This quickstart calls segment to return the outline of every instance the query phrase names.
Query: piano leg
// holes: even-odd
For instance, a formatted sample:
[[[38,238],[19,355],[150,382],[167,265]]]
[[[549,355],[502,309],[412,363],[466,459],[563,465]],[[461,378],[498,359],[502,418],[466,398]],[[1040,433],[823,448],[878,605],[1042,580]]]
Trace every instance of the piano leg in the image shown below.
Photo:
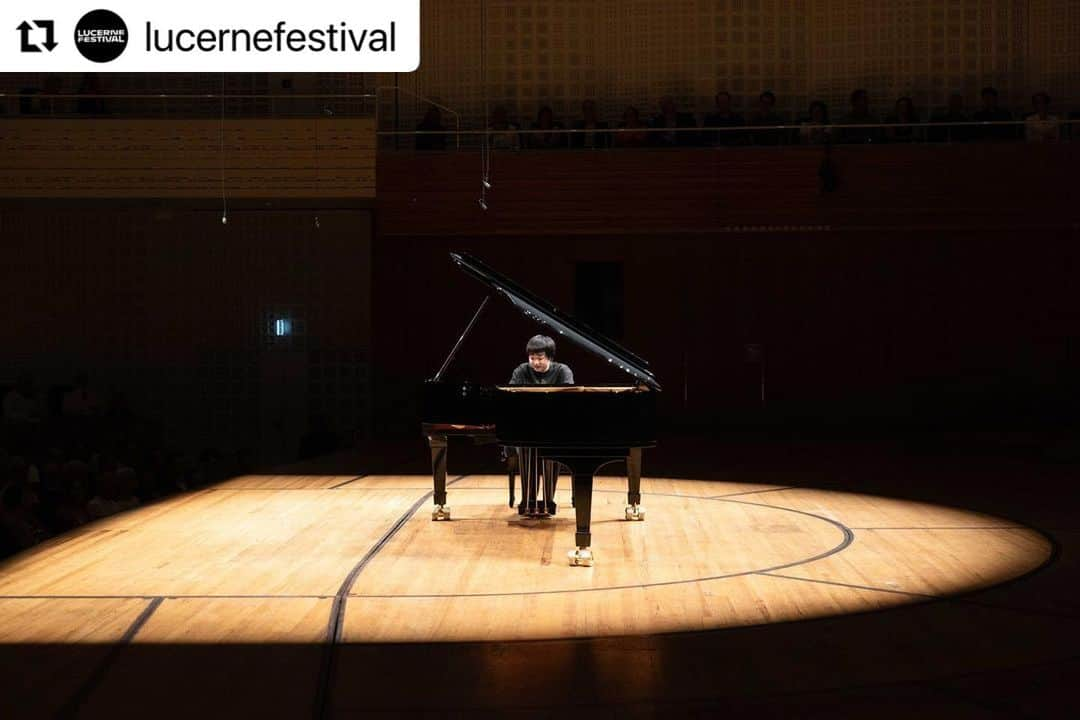
[[[625,510],[625,519],[631,521],[641,521],[645,519],[645,511],[641,504],[640,484],[642,461],[642,448],[631,448],[626,459],[626,464],[628,483],[628,504]]]
[[[509,491],[509,507],[514,509],[515,503],[515,485],[518,468],[518,454],[515,452],[510,452],[506,454]]]
[[[559,465],[556,461],[545,459],[543,463],[544,487],[544,512],[553,516],[556,514],[557,506],[555,502],[555,495],[557,488]]]
[[[593,473],[591,468],[586,472],[579,472],[575,469],[572,479],[576,525],[575,543],[577,548],[567,554],[571,566],[593,566],[593,555],[591,549],[591,504],[593,485]]]
[[[521,478],[522,501],[518,508],[519,515],[526,516],[535,516],[538,512],[538,502],[539,458],[535,448],[525,447],[520,447],[516,449],[519,460],[519,471]]]
[[[428,441],[431,452],[433,481],[434,487],[433,496],[434,508],[432,514],[432,521],[450,520],[450,509],[447,505],[446,486],[447,452],[448,444],[446,435],[428,435]]]

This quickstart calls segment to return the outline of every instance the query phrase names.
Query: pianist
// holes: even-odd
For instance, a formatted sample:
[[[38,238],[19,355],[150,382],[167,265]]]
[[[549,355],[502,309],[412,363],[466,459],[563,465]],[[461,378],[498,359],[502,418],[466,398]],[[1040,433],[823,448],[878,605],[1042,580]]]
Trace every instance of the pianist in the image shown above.
[[[552,462],[541,464],[536,448],[520,448],[516,448],[522,485],[522,502],[518,509],[519,514],[534,517],[543,517],[555,514],[554,496],[557,484],[557,464]],[[573,374],[569,366],[555,361],[555,343],[552,338],[537,334],[529,340],[526,346],[528,361],[517,366],[512,374],[509,385],[574,385]],[[544,476],[542,487],[540,480],[542,472]]]
[[[555,361],[555,343],[552,338],[541,335],[536,335],[529,340],[526,346],[528,361],[517,366],[512,374],[509,385],[570,385],[574,384],[573,374],[569,366]]]

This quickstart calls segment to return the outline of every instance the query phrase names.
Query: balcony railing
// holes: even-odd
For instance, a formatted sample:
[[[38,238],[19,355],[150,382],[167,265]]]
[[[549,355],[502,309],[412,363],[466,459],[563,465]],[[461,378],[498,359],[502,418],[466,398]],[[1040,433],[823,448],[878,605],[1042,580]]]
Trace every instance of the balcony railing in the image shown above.
[[[56,117],[68,119],[77,117],[170,118],[242,117],[263,118],[296,118],[317,116],[374,117],[378,98],[375,93],[331,94],[100,94],[22,94],[0,93],[0,117],[38,119]]]
[[[791,124],[660,128],[648,127],[520,129],[515,127],[463,130],[456,129],[380,131],[380,149],[421,150],[486,149],[516,151],[661,147],[763,147],[991,142],[1066,142],[1080,139],[1080,118],[1050,118],[1043,120],[1032,118],[1010,121],[919,122],[909,123],[890,122],[817,124],[808,122]]]

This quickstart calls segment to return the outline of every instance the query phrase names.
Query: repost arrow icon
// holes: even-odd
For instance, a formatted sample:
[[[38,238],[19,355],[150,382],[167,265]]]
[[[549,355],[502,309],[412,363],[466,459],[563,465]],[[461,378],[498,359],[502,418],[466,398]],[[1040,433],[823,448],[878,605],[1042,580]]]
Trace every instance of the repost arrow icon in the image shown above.
[[[50,20],[35,20],[34,22],[38,27],[46,30],[47,37],[43,45],[51,52],[58,44],[54,39],[54,21]]]
[[[17,28],[21,34],[21,52],[39,52],[41,51],[39,47],[29,42],[29,31],[34,27],[24,20]]]

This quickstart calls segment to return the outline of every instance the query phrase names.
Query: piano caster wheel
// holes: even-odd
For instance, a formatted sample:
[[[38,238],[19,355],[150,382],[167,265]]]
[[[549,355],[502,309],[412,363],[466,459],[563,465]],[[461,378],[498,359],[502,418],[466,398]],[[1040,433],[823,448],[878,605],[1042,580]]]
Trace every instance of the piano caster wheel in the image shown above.
[[[645,518],[645,509],[639,505],[628,505],[625,509],[625,519],[628,521],[643,521]]]
[[[589,567],[593,566],[593,555],[590,548],[578,548],[575,550],[568,552],[568,558],[571,566],[580,566]]]
[[[438,505],[432,512],[432,521],[450,520],[451,518],[450,507],[448,506]]]

